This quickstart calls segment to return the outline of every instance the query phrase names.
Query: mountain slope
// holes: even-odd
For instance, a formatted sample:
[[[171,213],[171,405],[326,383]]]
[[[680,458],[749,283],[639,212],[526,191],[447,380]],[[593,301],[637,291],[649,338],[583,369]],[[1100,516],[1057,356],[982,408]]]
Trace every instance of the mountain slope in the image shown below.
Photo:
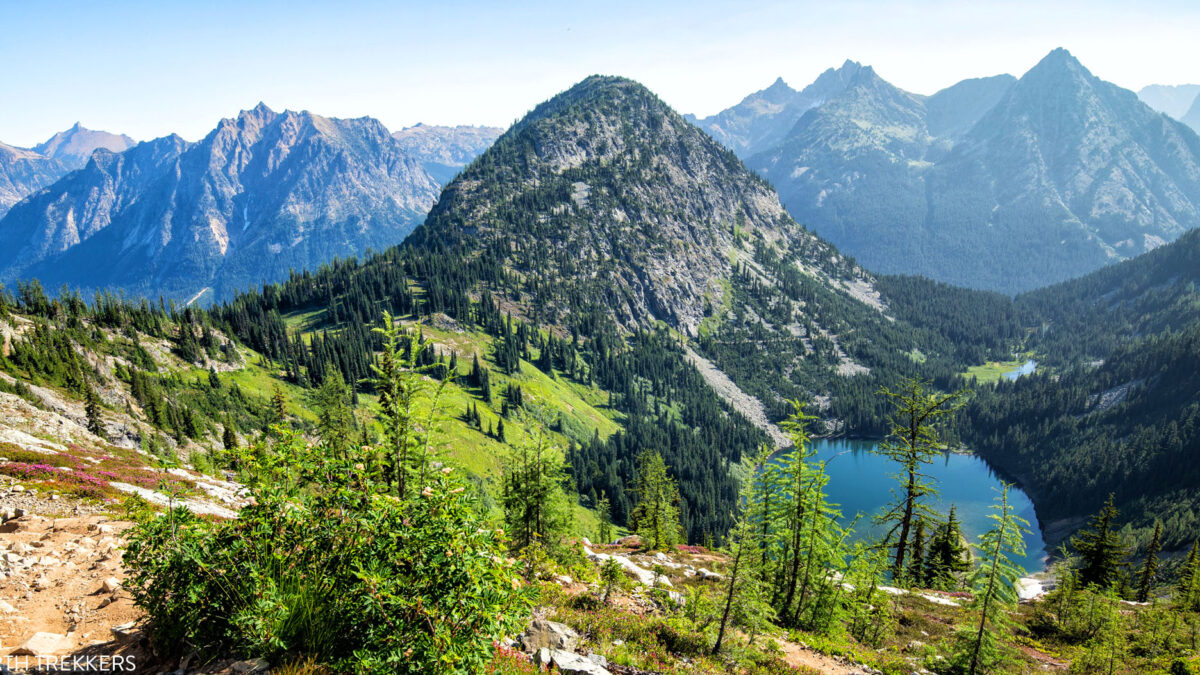
[[[908,373],[950,379],[969,358],[1007,348],[1010,336],[972,341],[970,357],[938,330],[896,317],[916,297],[927,298],[938,290],[894,291],[897,310],[884,305],[872,277],[789,218],[770,187],[728,152],[634,81],[593,76],[532,110],[449,184],[426,220],[403,244],[361,261],[353,260],[296,275],[280,286],[241,297],[217,310],[236,335],[295,372],[319,378],[321,362],[339,364],[349,382],[364,376],[379,338],[369,330],[384,310],[408,320],[490,336],[491,347],[478,353],[508,377],[538,371],[553,379],[605,391],[622,429],[605,440],[567,422],[563,433],[576,442],[568,454],[576,486],[587,504],[607,494],[618,522],[626,522],[638,452],[649,447],[661,452],[681,486],[685,527],[692,542],[725,533],[736,490],[730,467],[769,438],[760,430],[788,415],[790,397],[813,401],[828,429],[872,434],[885,423],[877,389]],[[515,388],[484,387],[476,377],[480,411],[500,397],[504,420],[535,419],[553,429],[564,428],[562,419]],[[290,339],[283,317],[305,316],[325,336],[310,343]]]
[[[1179,119],[1189,126],[1200,134],[1200,95],[1184,115]]]
[[[504,129],[482,126],[442,126],[419,124],[392,133],[393,137],[399,141],[402,148],[421,163],[425,171],[443,185],[449,182],[459,170],[484,151],[503,133]]]
[[[0,143],[0,219],[16,203],[45,186],[51,184],[66,172],[67,168],[60,162],[35,152]]]
[[[1181,85],[1151,85],[1144,87],[1137,92],[1138,97],[1154,110],[1166,114],[1175,119],[1181,119],[1189,109],[1200,94],[1200,84],[1185,84]]]
[[[970,130],[987,111],[994,107],[1016,82],[1016,78],[1008,74],[990,77],[965,80],[940,91],[929,97],[925,102],[927,114],[926,121],[929,132],[933,136],[956,139]]]
[[[926,127],[924,101],[887,83],[868,66],[857,71],[841,94],[804,115],[780,145],[751,157],[747,163],[773,183],[792,216],[852,255],[881,271],[901,271],[878,263],[882,257],[918,261],[922,255],[911,235],[925,217],[923,169],[934,140]]]
[[[1016,478],[1033,499],[1050,540],[1059,540],[1099,507],[1111,491],[1141,545],[1147,544],[1156,518],[1164,522],[1164,543],[1168,549],[1187,549],[1200,522],[1200,474],[1193,470],[1195,453],[1200,452],[1200,273],[1200,230],[1153,251],[1078,279],[1017,297],[1015,304],[1027,324],[1038,327],[1028,345],[1049,370],[978,391],[958,424],[964,440],[1001,471]]]
[[[748,161],[775,185],[793,216],[874,270],[887,273],[917,273],[964,286],[1016,292],[1067,279],[1148,250],[1200,224],[1200,138],[1184,126],[1150,110],[1135,95],[1096,78],[1064,50],[1055,50],[1014,84],[1003,78],[965,82],[928,99],[909,95],[877,79],[858,83],[836,98],[805,115],[781,145]]]
[[[769,87],[749,95],[737,105],[706,118],[700,119],[690,115],[686,119],[707,132],[723,145],[731,150],[740,158],[744,159],[778,144],[806,111],[835,96],[846,88],[849,82],[862,67],[859,63],[848,60],[839,69],[827,69],[811,84],[800,91],[792,90],[780,77]]]
[[[473,256],[486,252],[521,279],[521,290],[532,295],[528,310],[541,321],[555,322],[584,303],[627,327],[649,326],[659,319],[694,334],[703,318],[704,299],[716,300],[733,271],[732,250],[739,238],[828,249],[811,235],[795,227],[768,187],[725,151],[636,83],[618,78],[592,77],[538,107],[505,134],[446,189],[424,225],[416,230],[406,246]]]
[[[231,119],[224,119],[204,140],[190,145],[175,136],[144,143],[119,154],[99,153],[85,166],[24,203],[0,221],[2,279],[39,277],[49,289],[64,283],[83,288],[117,288],[190,300],[209,290],[218,298],[250,285],[282,278],[292,268],[318,265],[336,256],[347,256],[400,241],[434,200],[439,186],[375,119],[339,120],[302,112],[275,113],[262,104]]]
[[[86,129],[77,122],[71,129],[57,133],[45,142],[34,147],[34,152],[59,160],[72,170],[84,167],[94,151],[101,148],[113,152],[121,152],[135,145],[135,141],[126,135]]]

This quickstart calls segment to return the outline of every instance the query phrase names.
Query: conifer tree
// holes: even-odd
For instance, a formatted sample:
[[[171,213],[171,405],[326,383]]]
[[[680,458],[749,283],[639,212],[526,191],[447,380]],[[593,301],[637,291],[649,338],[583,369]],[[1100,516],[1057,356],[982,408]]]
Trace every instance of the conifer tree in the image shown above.
[[[889,420],[890,429],[887,438],[878,445],[877,452],[897,463],[900,470],[892,476],[899,482],[900,488],[890,508],[878,518],[879,522],[893,525],[885,538],[893,547],[892,577],[898,582],[903,579],[912,530],[917,520],[923,515],[932,517],[932,513],[924,502],[925,497],[936,495],[936,489],[922,469],[939,452],[943,452],[945,448],[937,429],[938,422],[956,412],[961,406],[961,393],[942,394],[935,391],[930,383],[917,379],[906,379],[895,392],[884,387],[881,391],[891,402],[894,408]]]
[[[275,384],[271,402],[271,423],[276,424],[281,424],[285,421],[287,413],[286,408],[286,401],[279,386]]]
[[[536,542],[555,547],[568,528],[570,507],[563,488],[566,476],[559,451],[548,446],[544,434],[539,431],[532,440],[527,439],[518,445],[503,462],[503,471],[501,499],[507,529],[513,550],[520,550]]]
[[[317,416],[317,434],[323,445],[337,457],[345,457],[353,436],[355,423],[349,388],[345,383],[340,371],[331,364],[327,364],[320,386],[307,393],[308,402]]]
[[[956,659],[963,670],[971,675],[990,672],[1009,659],[1005,643],[1012,630],[1013,620],[1008,614],[1015,608],[1018,598],[1014,584],[1025,572],[1013,559],[1025,555],[1024,534],[1028,532],[1028,522],[1016,515],[1008,498],[1011,485],[1003,483],[1000,493],[992,507],[992,527],[980,536],[978,546],[980,564],[973,573],[970,584],[974,594],[972,606],[979,614],[977,622],[961,630],[957,636],[958,650]]]
[[[609,499],[602,494],[598,501],[596,509],[597,517],[599,522],[598,535],[600,543],[609,543],[613,538],[611,514],[611,509]]]
[[[95,393],[93,388],[89,385],[84,389],[85,399],[85,413],[87,420],[87,427],[88,431],[103,438],[104,434],[101,417],[99,400]]]
[[[929,587],[947,590],[957,587],[959,576],[970,569],[970,551],[963,545],[964,539],[956,513],[956,509],[952,504],[947,520],[938,527],[926,553],[925,582]]]
[[[1184,564],[1180,569],[1176,593],[1176,604],[1186,611],[1200,611],[1200,540],[1194,542]]]
[[[925,572],[926,566],[925,558],[926,540],[926,518],[919,518],[914,531],[910,554],[910,561],[908,566],[907,581],[908,585],[922,586],[927,584]]]
[[[735,601],[741,607],[751,609],[747,618],[761,614],[763,621],[773,618],[774,613],[769,604],[763,601],[763,581],[760,575],[762,570],[756,565],[760,543],[757,538],[759,530],[752,522],[754,514],[746,513],[739,519],[730,544],[730,552],[733,558],[732,568],[728,576],[724,604],[716,640],[711,653],[716,654],[720,652]],[[752,469],[751,478],[743,483],[740,502],[749,506],[755,491],[754,477],[760,474],[764,463],[769,455],[765,445],[755,460],[751,462]],[[760,623],[752,619],[750,623]]]
[[[1125,563],[1123,561],[1127,550],[1115,528],[1118,511],[1114,504],[1114,498],[1111,493],[1101,510],[1091,518],[1090,525],[1080,532],[1070,541],[1080,560],[1079,579],[1082,586],[1094,585],[1103,589],[1119,583]]]
[[[1156,521],[1155,528],[1151,541],[1146,551],[1142,568],[1139,575],[1139,584],[1136,598],[1138,602],[1147,602],[1157,580],[1159,564],[1158,556],[1161,546],[1162,525],[1161,521]]]
[[[674,480],[668,474],[666,465],[659,453],[647,450],[639,456],[635,490],[638,501],[631,516],[635,530],[649,549],[665,548],[678,542],[681,536],[678,489]]]
[[[233,450],[238,446],[236,435],[230,423],[226,421],[222,436],[222,441],[223,447],[227,450]]]

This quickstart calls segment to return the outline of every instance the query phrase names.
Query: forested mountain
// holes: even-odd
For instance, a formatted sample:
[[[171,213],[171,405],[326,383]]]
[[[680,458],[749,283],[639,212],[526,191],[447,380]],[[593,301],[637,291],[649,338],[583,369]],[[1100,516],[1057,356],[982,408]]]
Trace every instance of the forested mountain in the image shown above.
[[[502,128],[481,126],[443,126],[419,124],[392,133],[400,143],[401,147],[421,163],[426,172],[443,185],[447,183],[467,164],[491,145],[504,132]]]
[[[1010,75],[997,75],[997,76],[965,80],[940,91],[925,99],[926,115],[926,122],[929,133],[933,136],[946,139],[956,140],[970,130],[980,118],[996,105],[1011,88],[1017,79]]]
[[[1153,109],[1176,119],[1181,119],[1189,109],[1200,94],[1200,84],[1166,85],[1156,85],[1145,86],[1137,92],[1138,97]]]
[[[1098,271],[1079,279],[1020,296],[1014,302],[1023,322],[1035,328],[1027,343],[1050,370],[979,390],[958,424],[964,441],[1002,471],[1017,478],[1033,498],[1051,539],[1066,535],[1112,491],[1143,546],[1148,543],[1156,518],[1164,521],[1164,545],[1172,549],[1187,548],[1200,524],[1200,476],[1193,469],[1200,446],[1200,351],[1200,232],[1190,232],[1175,242],[1137,258]]]
[[[916,273],[968,287],[1016,292],[1071,278],[1151,249],[1200,224],[1200,138],[1182,125],[1151,110],[1131,93],[1096,78],[1063,49],[1051,53],[1017,82],[1006,76],[965,81],[927,98],[895,89],[867,67],[857,72],[843,92],[804,114],[782,141],[748,159],[748,164],[772,182],[792,215],[875,272]]]
[[[127,135],[87,129],[77,122],[71,129],[57,133],[45,142],[33,147],[35,152],[60,161],[70,170],[82,168],[97,149],[103,149],[113,152],[121,152],[135,145],[135,141]]]
[[[439,189],[438,184],[378,121],[367,118],[352,120],[325,118],[306,112],[275,112],[262,105],[221,122],[205,139],[193,144],[173,136],[138,145],[122,153],[97,153],[88,164],[13,209],[0,223],[0,279],[37,277],[52,290],[64,283],[85,289],[106,288],[185,299],[223,297],[241,288],[284,277],[291,268],[309,266],[399,242],[428,209]]]
[[[576,486],[588,505],[607,494],[618,524],[629,514],[635,458],[644,447],[659,450],[680,486],[685,530],[691,541],[725,533],[736,488],[728,467],[767,439],[726,391],[716,391],[709,368],[722,370],[762,404],[760,426],[787,416],[785,397],[815,400],[830,429],[875,434],[885,422],[876,389],[909,373],[950,381],[964,364],[1006,353],[1019,330],[1007,299],[918,281],[886,280],[887,307],[873,278],[790,219],[769,187],[734,157],[634,81],[594,76],[534,109],[450,183],[423,225],[402,245],[361,261],[348,261],[301,274],[214,310],[232,332],[300,378],[319,381],[327,364],[339,368],[350,383],[366,377],[379,337],[368,330],[382,311],[485,334],[492,345],[481,356],[504,377],[536,372],[606,391],[623,429],[606,438],[581,429],[563,432],[576,442],[567,455]],[[290,336],[285,317],[305,316],[322,334],[309,343]],[[506,388],[500,414],[506,418],[540,409]],[[978,299],[975,315],[960,321],[944,311],[962,296]],[[494,404],[493,392],[476,381],[479,410]],[[917,324],[921,302],[939,309]]]
[[[685,118],[707,132],[740,158],[745,159],[781,142],[804,113],[841,93],[862,67],[859,63],[848,60],[839,68],[826,70],[811,84],[797,92],[779,78],[769,87],[748,96],[735,106],[703,119],[688,114]]]

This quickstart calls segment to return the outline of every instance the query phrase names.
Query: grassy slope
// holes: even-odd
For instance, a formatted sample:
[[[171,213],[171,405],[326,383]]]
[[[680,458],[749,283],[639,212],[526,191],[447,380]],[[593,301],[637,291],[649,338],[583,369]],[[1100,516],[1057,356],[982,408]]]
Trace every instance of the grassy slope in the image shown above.
[[[421,329],[442,354],[450,350],[458,354],[459,380],[442,388],[438,405],[444,418],[437,436],[439,449],[451,461],[483,479],[494,496],[497,492],[502,458],[511,446],[533,438],[539,417],[544,424],[550,444],[562,450],[571,440],[584,441],[597,432],[603,439],[621,429],[622,415],[607,406],[608,392],[570,380],[560,374],[550,375],[523,361],[519,372],[509,376],[499,371],[491,360],[493,337],[476,331],[456,331],[422,324]],[[504,421],[507,444],[485,433],[486,428],[495,428],[500,417],[500,395],[510,382],[522,387],[527,415],[512,415]],[[248,364],[247,368],[233,374],[232,378],[249,393],[270,396],[277,380],[258,365]],[[485,402],[480,391],[468,385],[466,379],[474,354],[491,370],[492,402]],[[285,319],[290,329],[307,337],[323,323],[320,311],[289,314]],[[599,525],[593,511],[576,506],[575,530],[578,535],[593,536]],[[311,414],[298,405],[303,390],[280,383],[290,402],[289,410],[311,418]],[[483,418],[483,430],[471,426],[464,420],[469,405],[475,405]],[[363,412],[372,416],[378,405],[373,396],[360,396]],[[428,411],[427,405],[420,411],[423,417]]]

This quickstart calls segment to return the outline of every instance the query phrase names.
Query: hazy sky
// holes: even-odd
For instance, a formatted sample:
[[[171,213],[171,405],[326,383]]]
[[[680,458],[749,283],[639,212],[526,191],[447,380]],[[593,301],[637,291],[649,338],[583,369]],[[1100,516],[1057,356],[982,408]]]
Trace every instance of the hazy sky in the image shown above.
[[[1065,46],[1098,76],[1133,90],[1150,83],[1200,82],[1200,3],[1195,0],[950,2],[839,0],[776,2],[524,2],[225,2],[72,2],[0,0],[0,141],[27,147],[80,120],[87,127],[127,133],[141,140],[176,132],[191,141],[204,136],[217,122],[257,103],[342,117],[375,116],[393,130],[416,123],[507,125],[538,103],[592,73],[627,75],[644,83],[680,111],[711,115],[781,76],[798,89],[848,57],[874,66],[882,77],[907,90],[927,94],[965,78],[1008,72],[1019,76],[1054,47]]]

